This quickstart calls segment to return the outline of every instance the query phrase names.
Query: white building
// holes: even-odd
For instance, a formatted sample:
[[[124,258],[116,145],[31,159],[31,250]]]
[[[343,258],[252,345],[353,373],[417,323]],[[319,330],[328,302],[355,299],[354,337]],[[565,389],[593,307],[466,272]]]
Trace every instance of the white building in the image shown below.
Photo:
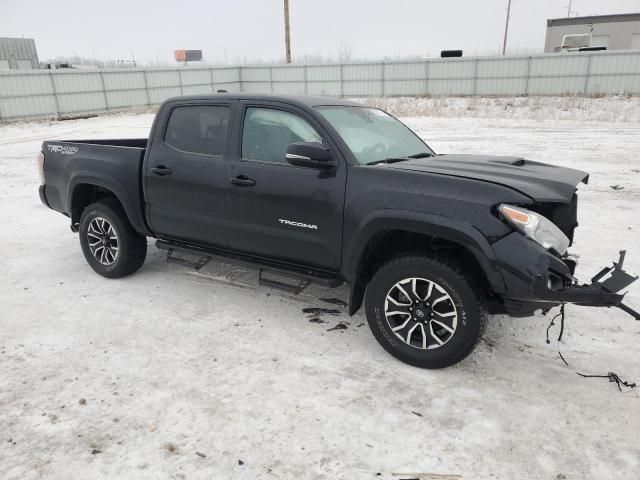
[[[545,53],[560,52],[564,35],[591,34],[591,39],[590,45],[594,47],[605,47],[609,50],[632,49],[640,49],[640,13],[625,14],[594,16],[560,18],[547,20],[545,47]]]
[[[0,37],[0,70],[11,69],[39,69],[39,62],[34,39],[20,38],[14,38]]]

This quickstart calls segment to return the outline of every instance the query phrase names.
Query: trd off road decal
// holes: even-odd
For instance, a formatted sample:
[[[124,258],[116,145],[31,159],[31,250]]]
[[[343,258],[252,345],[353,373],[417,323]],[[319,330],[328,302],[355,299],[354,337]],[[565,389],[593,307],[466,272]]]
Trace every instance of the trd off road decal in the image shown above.
[[[315,230],[319,230],[318,229],[317,225],[311,224],[307,224],[302,222],[298,222],[285,219],[278,219],[281,224],[299,227]]]
[[[49,145],[47,146],[50,152],[62,154],[67,155],[72,155],[78,152],[78,147],[74,146],[62,145]]]

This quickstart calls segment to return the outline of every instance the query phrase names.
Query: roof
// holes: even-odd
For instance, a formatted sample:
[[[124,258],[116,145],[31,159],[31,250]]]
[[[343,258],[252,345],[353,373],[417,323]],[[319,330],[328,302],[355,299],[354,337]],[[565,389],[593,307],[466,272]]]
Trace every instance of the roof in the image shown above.
[[[550,19],[547,20],[547,27],[558,26],[593,24],[606,23],[627,22],[636,21],[640,22],[640,13],[631,13],[627,14],[599,15],[593,16],[573,17]]]
[[[332,97],[314,96],[299,96],[285,95],[263,94],[235,93],[217,93],[219,94],[183,96],[170,98],[166,101],[202,100],[214,99],[245,100],[259,100],[281,102],[302,107],[313,107],[327,105],[362,106],[362,104],[342,99]]]
[[[37,56],[35,41],[30,38],[20,38],[0,37],[0,58],[7,59],[13,56],[18,59],[32,59],[32,57]]]

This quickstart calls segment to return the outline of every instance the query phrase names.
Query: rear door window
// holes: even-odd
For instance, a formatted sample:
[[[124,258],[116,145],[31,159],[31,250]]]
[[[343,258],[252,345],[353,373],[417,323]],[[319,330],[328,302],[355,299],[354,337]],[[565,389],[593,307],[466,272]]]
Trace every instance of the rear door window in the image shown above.
[[[166,144],[178,150],[185,152],[215,156],[223,156],[225,149],[230,110],[229,106],[198,105],[177,107],[172,110],[167,126],[164,140]]]

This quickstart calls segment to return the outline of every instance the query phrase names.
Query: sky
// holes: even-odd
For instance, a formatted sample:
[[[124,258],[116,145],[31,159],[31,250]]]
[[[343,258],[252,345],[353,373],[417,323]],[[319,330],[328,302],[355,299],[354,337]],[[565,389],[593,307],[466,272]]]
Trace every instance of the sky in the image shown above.
[[[35,38],[40,60],[64,56],[95,57],[99,60],[135,59],[139,63],[173,64],[173,51],[177,49],[202,49],[206,61],[213,63],[254,63],[284,60],[284,35],[283,0],[0,0],[0,36]],[[465,56],[496,54],[502,49],[507,0],[289,0],[293,60],[337,59],[341,50],[350,54],[351,59],[379,59],[387,57],[438,56],[441,49],[463,49]],[[534,53],[543,51],[547,18],[566,17],[569,0],[513,0],[507,53]],[[572,0],[572,15],[584,15],[640,12],[640,0]]]

